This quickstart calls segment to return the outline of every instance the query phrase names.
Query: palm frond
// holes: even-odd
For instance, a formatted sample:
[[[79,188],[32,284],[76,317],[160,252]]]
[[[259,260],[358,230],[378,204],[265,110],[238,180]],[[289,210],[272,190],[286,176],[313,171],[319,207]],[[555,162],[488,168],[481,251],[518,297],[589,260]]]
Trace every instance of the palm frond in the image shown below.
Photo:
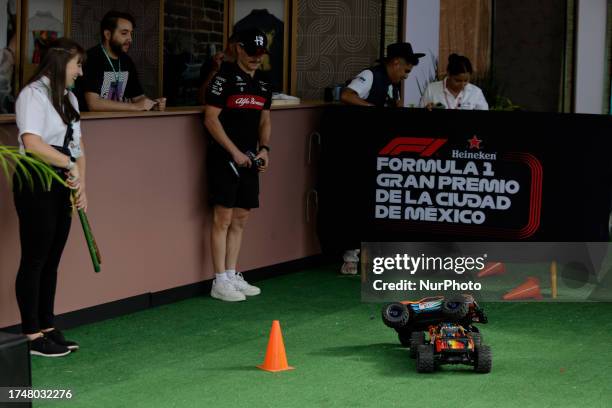
[[[53,179],[63,185],[66,185],[65,181],[60,177],[52,167],[34,154],[25,155],[20,152],[18,147],[12,146],[8,146],[0,144],[0,166],[9,184],[11,184],[11,174],[15,172],[19,190],[24,187],[24,181],[33,190],[36,178],[39,180],[46,190],[50,190]]]

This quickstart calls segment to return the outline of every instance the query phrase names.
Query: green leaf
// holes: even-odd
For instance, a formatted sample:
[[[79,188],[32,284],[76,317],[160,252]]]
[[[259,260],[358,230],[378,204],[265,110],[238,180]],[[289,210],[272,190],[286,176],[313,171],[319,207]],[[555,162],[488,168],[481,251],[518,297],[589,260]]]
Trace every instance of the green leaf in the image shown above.
[[[46,191],[50,190],[53,179],[66,187],[66,182],[60,177],[52,167],[39,157],[29,151],[29,156],[21,153],[18,147],[12,146],[7,146],[0,144],[0,166],[10,186],[11,182],[11,173],[16,172],[16,177],[18,184],[18,189],[22,189],[24,184],[23,177],[31,190],[34,188],[34,176],[40,180]]]

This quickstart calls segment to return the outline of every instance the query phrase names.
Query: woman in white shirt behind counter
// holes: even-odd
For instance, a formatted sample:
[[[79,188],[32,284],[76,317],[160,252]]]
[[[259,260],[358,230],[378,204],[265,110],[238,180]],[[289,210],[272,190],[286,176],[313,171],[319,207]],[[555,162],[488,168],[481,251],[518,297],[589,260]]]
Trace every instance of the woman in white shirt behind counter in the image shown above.
[[[69,89],[73,87],[76,78],[82,75],[82,64],[85,53],[82,47],[70,39],[63,38],[50,43],[36,72],[19,94],[16,103],[16,121],[18,129],[18,140],[22,153],[32,153],[55,168],[57,173],[67,181],[68,188],[54,180],[49,191],[43,186],[36,175],[32,176],[35,185],[31,188],[18,181],[19,175],[23,181],[23,176],[18,168],[14,178],[14,199],[19,221],[19,230],[21,246],[21,259],[16,281],[16,295],[21,317],[22,332],[30,339],[30,354],[48,357],[61,357],[79,348],[77,343],[65,339],[54,323],[54,303],[57,280],[57,270],[70,229],[72,207],[70,190],[74,191],[76,208],[87,210],[87,201],[85,190],[85,159],[80,126],[80,117],[77,99]]]
[[[472,70],[472,66],[470,61],[467,57],[455,54],[451,54],[448,59],[447,76],[444,80],[430,83],[427,87],[420,101],[420,106],[429,109],[438,108],[468,110],[488,110],[489,107],[481,89],[469,82],[471,78]]]

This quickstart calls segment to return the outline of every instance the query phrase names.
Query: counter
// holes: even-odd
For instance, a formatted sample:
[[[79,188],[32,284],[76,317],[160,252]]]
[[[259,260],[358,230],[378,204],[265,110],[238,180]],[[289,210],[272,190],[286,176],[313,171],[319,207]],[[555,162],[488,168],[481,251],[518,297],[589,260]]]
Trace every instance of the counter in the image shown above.
[[[212,212],[207,204],[205,159],[206,145],[201,120],[201,107],[186,109],[170,109],[166,112],[120,113],[84,113],[82,126],[87,155],[87,189],[89,201],[88,215],[102,255],[102,273],[94,274],[78,218],[74,218],[71,232],[60,268],[56,301],[56,314],[78,310],[138,295],[157,292],[213,278],[209,238]],[[317,130],[322,110],[322,104],[308,103],[297,106],[283,106],[272,110],[271,168],[261,179],[261,208],[253,211],[244,235],[238,270],[246,271],[312,256],[320,252],[313,220],[306,215],[306,197],[314,185],[315,169],[309,162],[310,135]],[[19,261],[18,225],[11,194],[4,179],[0,184],[0,328],[20,323],[14,291],[14,283]],[[0,123],[0,143],[15,144],[17,130],[13,118],[3,117]]]

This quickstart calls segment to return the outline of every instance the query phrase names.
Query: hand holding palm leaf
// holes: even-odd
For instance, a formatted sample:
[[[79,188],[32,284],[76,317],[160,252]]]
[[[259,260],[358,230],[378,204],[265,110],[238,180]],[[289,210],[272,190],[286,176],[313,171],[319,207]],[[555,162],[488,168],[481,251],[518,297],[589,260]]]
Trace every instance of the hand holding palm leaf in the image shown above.
[[[52,182],[55,181],[67,187],[67,183],[52,167],[32,153],[28,155],[21,154],[18,147],[12,146],[0,145],[0,166],[8,182],[11,183],[11,174],[15,172],[18,185],[17,189],[24,189],[24,182],[33,191],[36,181],[39,181],[45,190],[50,190]],[[94,268],[95,272],[100,272],[101,257],[86,214],[81,208],[78,212]]]

